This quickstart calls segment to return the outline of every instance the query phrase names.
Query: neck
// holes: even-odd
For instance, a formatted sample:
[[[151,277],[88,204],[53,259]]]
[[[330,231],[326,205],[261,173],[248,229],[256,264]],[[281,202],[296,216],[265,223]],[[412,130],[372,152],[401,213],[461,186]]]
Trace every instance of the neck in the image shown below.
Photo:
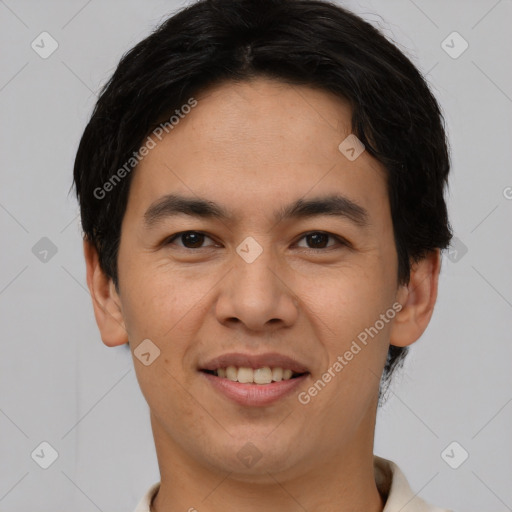
[[[211,466],[194,458],[166,433],[153,415],[151,419],[161,477],[160,488],[152,504],[151,512],[173,512],[177,511],[222,512],[229,510],[237,510],[245,512],[259,512],[263,510],[278,510],[282,512],[295,512],[302,509],[311,512],[352,512],[357,511],[382,512],[385,498],[380,495],[375,482],[373,463],[373,441],[375,421],[363,421],[351,440],[329,451],[329,456],[305,461],[301,468],[298,464],[283,471],[271,472],[264,469],[257,473],[241,474]]]

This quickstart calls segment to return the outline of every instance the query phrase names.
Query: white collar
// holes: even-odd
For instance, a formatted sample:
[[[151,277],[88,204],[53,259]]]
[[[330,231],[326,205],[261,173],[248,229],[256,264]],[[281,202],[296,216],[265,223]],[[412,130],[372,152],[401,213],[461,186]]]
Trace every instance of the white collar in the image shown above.
[[[397,465],[392,461],[374,455],[374,466],[375,478],[378,490],[382,495],[387,497],[383,512],[450,512],[450,511],[429,505],[412,491],[403,473]],[[160,481],[151,486],[137,506],[134,512],[150,512],[150,503],[160,486]]]

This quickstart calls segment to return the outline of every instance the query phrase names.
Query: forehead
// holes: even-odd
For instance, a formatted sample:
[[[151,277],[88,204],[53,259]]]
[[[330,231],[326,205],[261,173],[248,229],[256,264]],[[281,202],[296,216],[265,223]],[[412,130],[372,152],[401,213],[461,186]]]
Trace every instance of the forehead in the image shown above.
[[[139,164],[132,179],[127,214],[141,218],[150,204],[167,194],[173,193],[210,199],[225,206],[236,216],[251,216],[260,210],[275,211],[279,206],[310,196],[317,197],[324,194],[341,193],[376,214],[386,210],[388,201],[385,172],[381,165],[366,152],[351,162],[340,150],[339,145],[351,132],[351,110],[347,102],[327,92],[304,86],[296,86],[262,78],[242,83],[227,82],[206,90],[195,97],[197,105],[186,114],[182,114],[170,133],[164,136]]]

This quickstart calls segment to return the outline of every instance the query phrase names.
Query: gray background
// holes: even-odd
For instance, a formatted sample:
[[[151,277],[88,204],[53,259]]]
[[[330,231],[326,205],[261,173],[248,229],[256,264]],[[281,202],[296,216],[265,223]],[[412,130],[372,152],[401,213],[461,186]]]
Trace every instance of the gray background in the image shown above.
[[[1,344],[0,373],[0,511],[130,511],[159,475],[146,405],[135,378],[131,356],[124,348],[107,348],[101,343],[86,285],[77,203],[69,189],[76,146],[96,100],[96,91],[108,79],[123,54],[180,4],[172,1],[55,1],[0,0],[2,62],[0,71],[1,145],[0,217],[2,242],[0,277]],[[457,238],[450,256],[444,255],[438,303],[428,330],[413,349],[403,372],[396,379],[388,402],[379,413],[375,452],[399,463],[413,487],[427,501],[462,511],[512,511],[512,345],[511,340],[512,314],[511,231],[512,209],[511,136],[512,90],[510,65],[512,6],[511,0],[450,1],[390,0],[383,2],[364,0],[344,3],[392,37],[426,75],[444,109],[451,143],[453,167],[448,198],[451,220]],[[49,32],[60,46],[45,60],[30,47],[43,30]],[[30,455],[45,440],[60,454],[48,469],[42,469]],[[456,30],[470,45],[457,59],[447,54],[441,43]],[[450,463],[460,462],[464,448],[470,457],[455,470],[440,455],[453,440],[461,445],[448,450]],[[452,53],[461,49],[461,40],[448,39]],[[47,247],[49,238],[58,252],[43,253]]]

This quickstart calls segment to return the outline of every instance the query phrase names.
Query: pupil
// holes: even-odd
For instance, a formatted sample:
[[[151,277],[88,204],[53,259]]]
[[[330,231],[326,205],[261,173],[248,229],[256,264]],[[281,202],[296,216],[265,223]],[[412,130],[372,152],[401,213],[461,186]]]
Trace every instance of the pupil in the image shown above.
[[[316,233],[314,234],[307,235],[310,241],[313,240],[312,245],[316,246],[313,248],[318,248],[319,243],[323,248],[325,244],[322,244],[322,236],[325,243],[326,239],[327,239],[327,235],[323,233]]]
[[[187,233],[182,235],[182,240],[186,246],[193,245],[191,246],[197,247],[195,246],[200,246],[202,242],[202,238],[200,237],[204,237],[204,235],[197,233]],[[195,236],[195,241],[194,239]]]

